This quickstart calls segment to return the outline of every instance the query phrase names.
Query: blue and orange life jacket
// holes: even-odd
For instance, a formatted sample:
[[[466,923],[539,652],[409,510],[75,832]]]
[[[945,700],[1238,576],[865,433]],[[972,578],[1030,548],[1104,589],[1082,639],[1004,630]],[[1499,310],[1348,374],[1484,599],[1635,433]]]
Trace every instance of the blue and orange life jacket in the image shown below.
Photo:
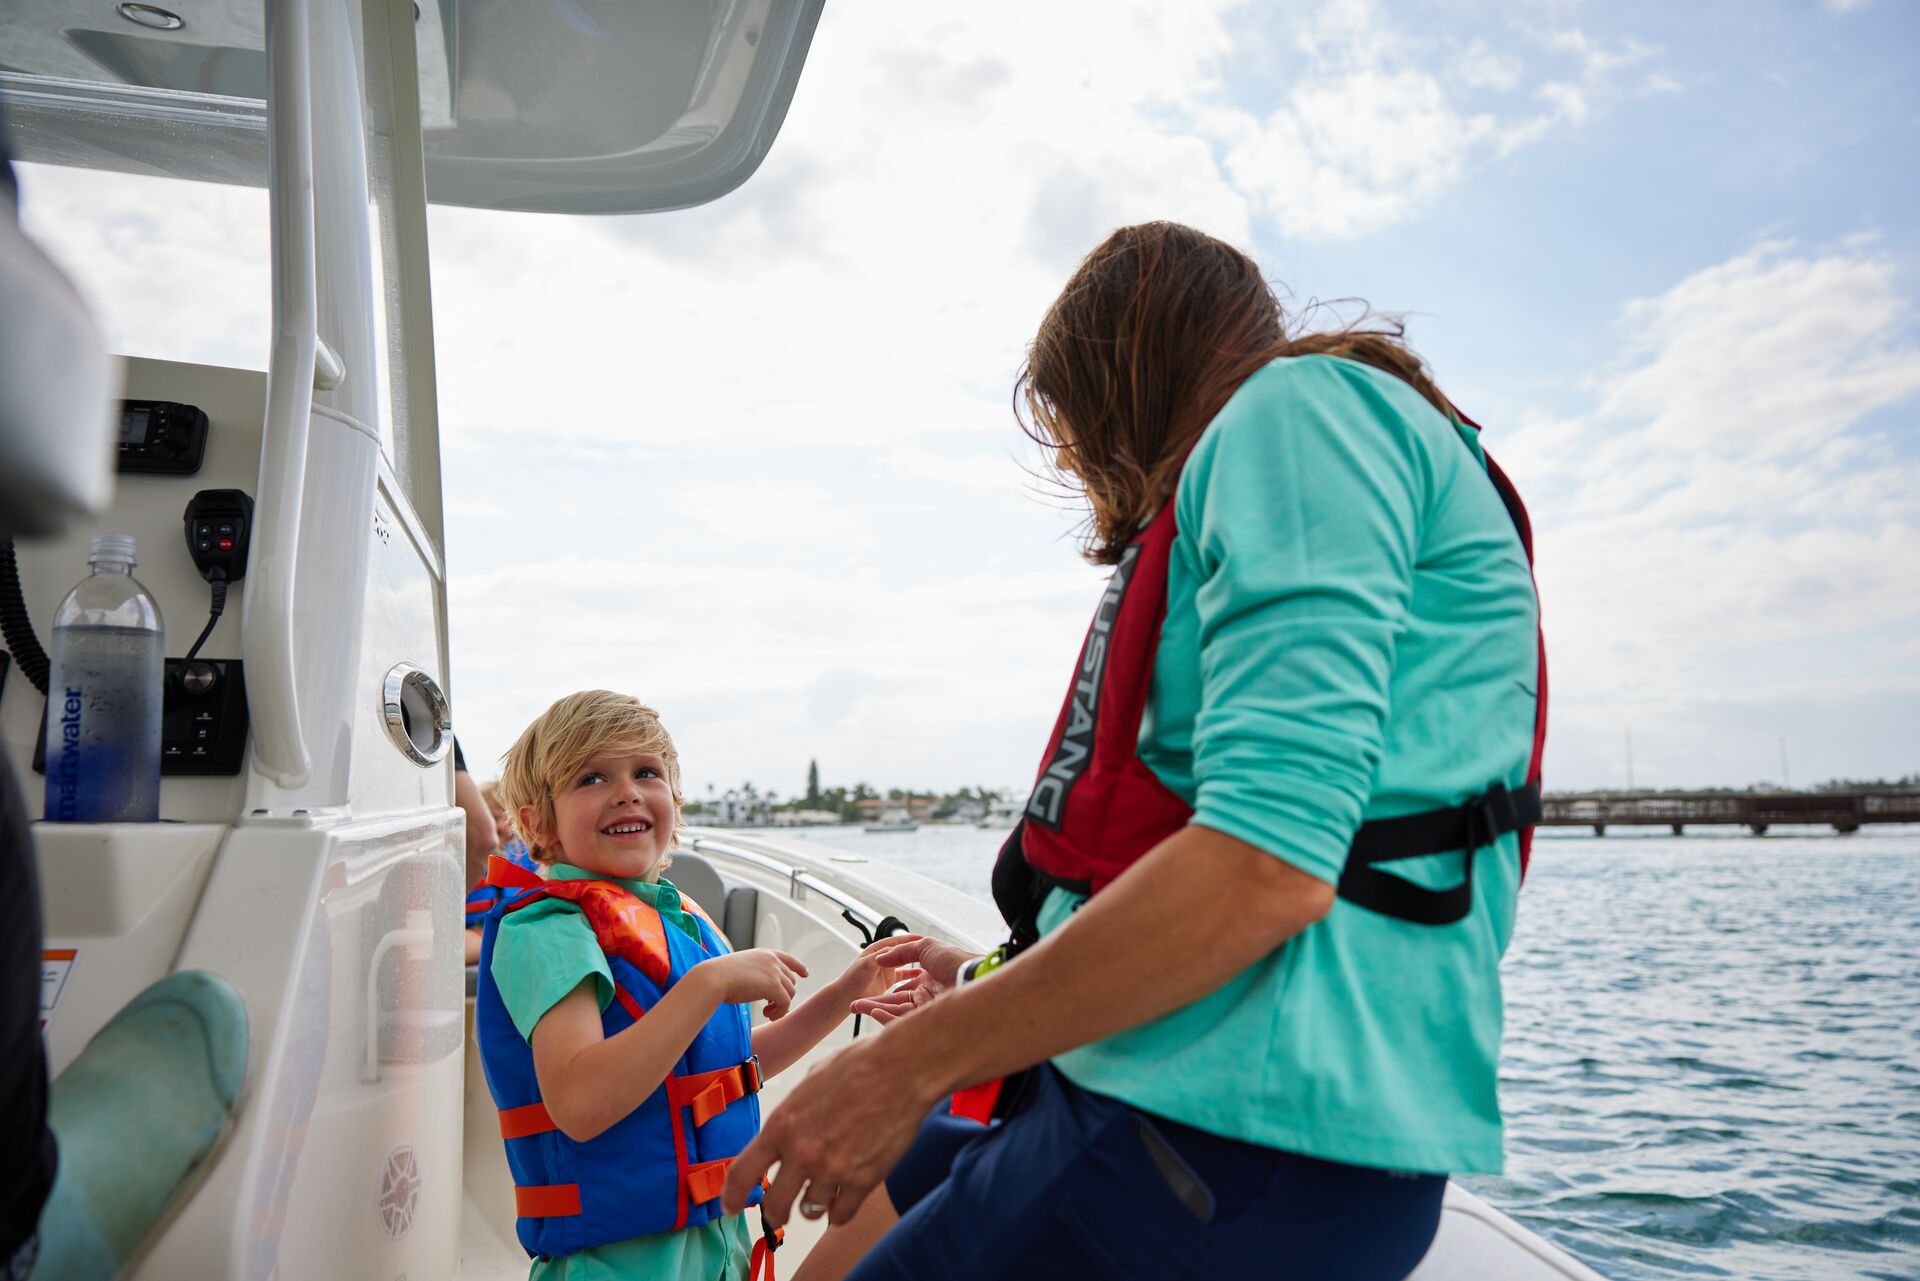
[[[486,916],[501,900],[506,891],[493,884],[490,877],[483,875],[468,891],[465,904],[465,924],[468,929],[481,929]],[[494,857],[504,858],[529,872],[538,873],[539,869],[522,839],[515,836],[499,849]]]
[[[530,1044],[515,1028],[491,975],[492,952],[502,920],[511,912],[548,897],[571,900],[592,928],[611,969],[617,995],[602,1014],[604,1036],[610,1038],[634,1024],[696,963],[730,951],[724,938],[690,898],[681,900],[700,925],[699,942],[621,886],[606,880],[546,880],[496,856],[489,864],[489,882],[504,893],[485,921],[475,1019],[484,1072],[496,1106],[516,1191],[517,1237],[531,1256],[553,1257],[643,1236],[706,1224],[723,1216],[719,1200],[727,1166],[759,1130],[759,1064],[752,1054],[747,1006],[723,1003],[696,1035],[667,1079],[639,1107],[592,1140],[574,1141],[557,1129],[541,1099]],[[764,1249],[755,1247],[756,1274]]]

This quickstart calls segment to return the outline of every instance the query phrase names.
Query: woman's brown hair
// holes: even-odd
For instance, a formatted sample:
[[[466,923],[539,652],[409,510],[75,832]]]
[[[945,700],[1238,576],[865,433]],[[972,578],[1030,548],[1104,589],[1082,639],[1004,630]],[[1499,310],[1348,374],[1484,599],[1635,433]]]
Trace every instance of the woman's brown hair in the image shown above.
[[[1092,502],[1085,556],[1096,563],[1117,564],[1128,543],[1170,497],[1184,461],[1200,434],[1247,378],[1276,358],[1317,354],[1338,355],[1376,367],[1405,380],[1445,414],[1452,411],[1417,355],[1402,343],[1402,327],[1391,318],[1369,317],[1334,331],[1298,331],[1251,257],[1190,227],[1162,220],[1119,229],[1084,259],[1044,318],[1015,384],[1015,408],[1027,433],[1050,452],[1052,465]]]

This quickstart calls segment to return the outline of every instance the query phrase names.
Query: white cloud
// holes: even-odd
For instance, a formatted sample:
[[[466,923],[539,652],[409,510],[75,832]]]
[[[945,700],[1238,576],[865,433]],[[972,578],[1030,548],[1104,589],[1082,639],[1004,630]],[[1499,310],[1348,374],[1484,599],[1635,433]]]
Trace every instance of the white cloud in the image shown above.
[[[1522,64],[1516,59],[1493,50],[1483,39],[1475,39],[1453,61],[1449,70],[1452,77],[1469,89],[1488,89],[1501,92],[1511,91],[1520,81],[1523,73]]]
[[[1298,23],[1241,0],[1107,4],[1096,23],[1076,9],[999,0],[945,15],[902,6],[829,7],[780,139],[752,182],[711,207],[639,219],[593,220],[435,209],[432,232],[443,411],[456,429],[533,433],[552,446],[657,440],[662,432],[900,444],[929,432],[1002,430],[1005,379],[1046,303],[1078,256],[1115,225],[1153,216],[1183,219],[1246,245],[1266,218],[1289,236],[1350,237],[1414,215],[1490,157],[1586,117],[1640,47],[1608,48],[1578,33],[1414,41],[1365,0],[1331,0]],[[102,299],[115,345],[150,354],[257,366],[264,362],[267,307],[265,193],[112,174],[30,172],[28,222]],[[1289,86],[1278,104],[1251,102],[1270,84]]]
[[[1624,309],[1622,360],[1600,380],[1592,413],[1570,420],[1533,422],[1511,438],[1500,454],[1530,499],[1540,537],[1540,572],[1565,749],[1577,782],[1617,782],[1614,745],[1629,726],[1640,743],[1666,745],[1665,782],[1742,782],[1775,777],[1776,735],[1792,739],[1838,699],[1869,700],[1891,707],[1920,700],[1913,639],[1920,630],[1920,466],[1913,397],[1920,392],[1920,343],[1891,258],[1858,241],[1813,254],[1769,241]],[[1749,733],[1744,755],[1728,756],[1728,710],[1765,702],[1774,732]],[[1911,758],[1913,742],[1862,721],[1882,760]]]
[[[1402,37],[1370,0],[1341,0],[1315,11],[1297,40],[1307,64],[1278,82],[1289,85],[1282,101],[1264,112],[1235,105],[1210,114],[1210,129],[1224,148],[1229,174],[1290,237],[1335,238],[1360,235],[1408,218],[1458,184],[1474,168],[1568,127],[1579,127],[1618,94],[1621,74],[1656,51],[1633,42],[1609,46],[1573,29],[1531,37],[1538,64],[1530,80],[1523,62],[1477,38],[1460,45]]]
[[[1027,485],[1042,493],[1045,488],[1033,472],[1011,455],[1011,445],[1007,456],[997,457],[977,454],[957,456],[917,447],[896,449],[886,456],[886,465],[904,483],[915,486],[935,485],[1002,494],[1015,486]]]
[[[266,367],[269,330],[268,206],[265,189],[224,186],[156,177],[21,165],[22,224],[68,272],[102,324],[110,350],[118,352],[256,369]]]

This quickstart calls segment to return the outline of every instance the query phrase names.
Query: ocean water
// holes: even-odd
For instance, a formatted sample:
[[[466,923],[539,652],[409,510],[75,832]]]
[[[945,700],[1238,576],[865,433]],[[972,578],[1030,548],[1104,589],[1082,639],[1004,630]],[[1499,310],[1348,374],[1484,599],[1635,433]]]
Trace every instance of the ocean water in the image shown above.
[[[1502,1071],[1508,1162],[1504,1176],[1467,1180],[1479,1194],[1615,1281],[1689,1276],[1779,1281],[1920,1280],[1920,828],[1887,826],[1840,837],[1817,829],[1778,829],[1759,839],[1740,829],[1703,829],[1681,838],[1616,829],[1603,839],[1562,830],[1541,833],[1504,972],[1508,1009]],[[926,826],[913,833],[865,834],[856,828],[805,830],[798,836],[899,864],[982,898],[1002,831]]]

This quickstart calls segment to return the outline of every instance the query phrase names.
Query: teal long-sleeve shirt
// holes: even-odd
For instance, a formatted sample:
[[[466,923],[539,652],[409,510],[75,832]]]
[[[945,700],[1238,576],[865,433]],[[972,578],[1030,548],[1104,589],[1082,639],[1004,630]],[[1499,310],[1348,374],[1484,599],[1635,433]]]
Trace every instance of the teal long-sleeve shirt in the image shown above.
[[[1249,378],[1204,432],[1179,480],[1167,609],[1138,749],[1146,765],[1195,808],[1194,822],[1242,839],[1334,884],[1360,822],[1460,804],[1497,781],[1521,786],[1531,750],[1537,677],[1536,604],[1523,548],[1485,469],[1474,432],[1450,421],[1400,379],[1352,361],[1320,356],[1278,361]],[[1057,1058],[1057,1067],[1084,1087],[1207,1131],[1331,1161],[1423,1172],[1498,1171],[1503,1155],[1496,1082],[1502,1011],[1498,964],[1511,932],[1520,876],[1516,839],[1509,834],[1474,858],[1472,913],[1454,926],[1430,927],[1396,921],[1340,901],[1326,917],[1197,1003]],[[1392,865],[1425,886],[1458,884],[1465,856],[1453,852]],[[1058,927],[1084,899],[1057,889],[1044,906],[1042,933]]]

